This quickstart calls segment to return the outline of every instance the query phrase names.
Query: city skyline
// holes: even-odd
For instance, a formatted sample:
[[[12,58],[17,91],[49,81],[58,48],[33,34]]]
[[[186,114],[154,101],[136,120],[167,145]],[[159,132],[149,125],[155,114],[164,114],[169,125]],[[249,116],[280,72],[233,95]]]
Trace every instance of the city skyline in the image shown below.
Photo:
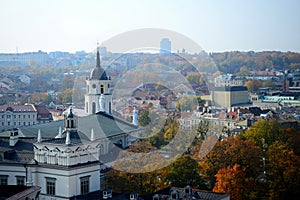
[[[165,29],[177,32],[189,38],[199,45],[207,52],[240,51],[264,51],[271,50],[300,52],[299,40],[300,30],[298,23],[300,14],[297,10],[300,4],[298,0],[252,1],[242,2],[237,0],[221,1],[197,1],[193,0],[185,2],[181,1],[138,1],[134,0],[128,1],[96,1],[92,0],[86,1],[43,1],[31,0],[25,1],[15,0],[9,1],[1,0],[0,17],[2,28],[0,35],[0,53],[33,52],[40,50],[47,52],[56,51],[64,51],[73,52],[83,50],[89,52],[94,50],[96,42],[102,43],[117,35],[138,29],[149,28]],[[180,50],[172,47],[173,52]]]

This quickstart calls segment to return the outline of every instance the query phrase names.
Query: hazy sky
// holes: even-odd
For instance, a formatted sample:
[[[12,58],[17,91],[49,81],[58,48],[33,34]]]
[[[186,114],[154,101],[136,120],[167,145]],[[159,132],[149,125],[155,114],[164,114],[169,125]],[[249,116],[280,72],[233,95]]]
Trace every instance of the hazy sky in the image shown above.
[[[118,34],[140,28],[159,28],[171,30],[182,34],[195,41],[207,52],[232,51],[236,50],[245,51],[253,50],[258,51],[269,50],[292,51],[300,52],[300,0],[294,0],[118,0],[0,0],[0,53],[15,53],[17,48],[19,52],[43,50],[47,52],[60,50],[72,52],[83,50],[89,52],[94,50],[97,42],[103,42]]]

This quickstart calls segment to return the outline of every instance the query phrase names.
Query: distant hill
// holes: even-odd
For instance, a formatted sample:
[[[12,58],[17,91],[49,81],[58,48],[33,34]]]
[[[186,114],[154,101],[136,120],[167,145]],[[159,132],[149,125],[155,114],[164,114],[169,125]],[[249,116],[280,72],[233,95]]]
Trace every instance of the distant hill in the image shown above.
[[[269,51],[257,52],[251,51],[247,52],[233,51],[234,52],[211,53],[209,55],[213,60],[217,66],[220,71],[224,73],[236,73],[245,71],[266,70],[266,69],[270,70],[274,69],[279,70],[295,69],[300,68],[300,53],[290,52]]]

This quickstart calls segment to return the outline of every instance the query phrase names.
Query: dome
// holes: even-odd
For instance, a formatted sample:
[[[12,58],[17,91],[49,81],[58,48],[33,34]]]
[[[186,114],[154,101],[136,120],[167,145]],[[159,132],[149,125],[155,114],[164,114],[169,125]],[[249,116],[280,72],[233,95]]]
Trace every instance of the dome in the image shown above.
[[[108,80],[108,78],[105,71],[100,65],[100,55],[97,47],[97,54],[96,67],[92,69],[90,76],[90,79],[103,80]]]
[[[106,74],[106,73],[103,68],[99,67],[94,67],[96,68],[92,69],[90,76],[90,79],[104,80],[108,80],[108,78]]]

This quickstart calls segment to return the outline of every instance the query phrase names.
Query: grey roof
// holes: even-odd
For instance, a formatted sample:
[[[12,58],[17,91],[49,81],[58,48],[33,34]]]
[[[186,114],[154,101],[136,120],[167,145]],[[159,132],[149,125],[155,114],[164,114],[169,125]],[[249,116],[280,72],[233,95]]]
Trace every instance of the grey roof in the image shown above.
[[[157,192],[155,195],[152,195],[152,197],[155,196],[159,196],[164,198],[167,199],[171,199],[171,195],[173,192],[178,194],[178,199],[183,200],[187,199],[204,200],[221,200],[230,197],[230,194],[213,192],[209,191],[200,190],[198,189],[194,189],[189,186],[184,187],[186,188],[176,188],[178,187],[167,188]],[[192,193],[186,193],[185,189],[186,191],[186,189],[190,190],[187,188],[191,188],[191,192]],[[153,198],[147,197],[144,199],[151,199]]]
[[[9,146],[9,138],[0,138],[0,161],[5,162],[10,161],[24,163],[30,163],[33,161],[34,157],[33,147],[32,143],[36,141],[36,139],[34,138],[19,138],[18,142],[13,147]]]
[[[93,68],[90,75],[90,79],[99,80],[108,80],[108,78],[104,69],[101,67],[100,62],[100,55],[97,47],[97,53],[96,64],[95,68]]]
[[[95,130],[94,131],[95,139],[103,139],[109,137],[116,136],[125,133],[130,133],[139,130],[139,128],[130,123],[126,121],[108,114],[103,112],[100,112],[95,115],[91,115],[79,118],[78,119],[78,131],[84,133],[89,139],[91,134],[91,129]]]
[[[138,127],[124,120],[103,112],[99,112],[98,114],[92,115],[77,118],[78,122],[78,134],[79,138],[84,139],[90,139],[91,133],[91,129],[95,130],[94,131],[95,139],[104,139],[108,137],[116,136],[125,133],[130,133],[139,130]],[[55,121],[43,124],[33,125],[34,126],[23,127],[19,128],[19,135],[22,137],[33,137],[37,138],[38,130],[41,130],[41,135],[43,139],[48,139],[53,138],[58,135],[59,127],[64,127],[64,121],[62,120],[60,121]]]
[[[62,120],[58,121],[55,121],[47,123],[34,125],[32,126],[20,127],[19,130],[19,135],[25,137],[37,137],[38,135],[38,130],[42,130],[41,131],[42,138],[53,138],[58,134],[59,128],[60,126],[63,130],[64,125],[64,121]]]

